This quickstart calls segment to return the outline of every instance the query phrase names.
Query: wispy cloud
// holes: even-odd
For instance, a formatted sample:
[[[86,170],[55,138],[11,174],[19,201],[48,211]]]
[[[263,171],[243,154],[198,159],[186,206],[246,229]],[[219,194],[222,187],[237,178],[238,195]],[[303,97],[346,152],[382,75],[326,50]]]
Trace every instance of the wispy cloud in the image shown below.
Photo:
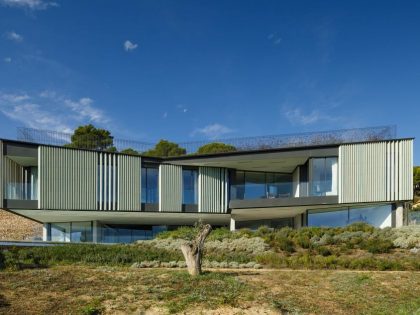
[[[55,2],[40,0],[0,0],[0,5],[11,7],[22,8],[20,9],[37,10],[45,10],[51,7],[56,7],[59,5]]]
[[[130,41],[131,40],[126,40],[123,45],[126,52],[127,50],[127,52],[135,50],[138,46],[138,44],[136,44]]]
[[[53,91],[43,91],[43,92],[31,95],[28,93],[6,93],[0,92],[0,112],[9,118],[32,128],[58,130],[64,132],[71,132],[75,126],[85,123],[94,122],[92,123],[103,124],[110,121],[100,109],[93,106],[93,99],[86,97],[77,100],[73,100],[60,95]]]
[[[168,112],[164,112],[162,116],[163,119],[166,119],[168,116]]]
[[[282,38],[280,36],[277,32],[273,32],[275,33],[270,33],[267,37],[267,38],[272,44],[277,45],[281,43],[282,42]]]
[[[106,123],[110,121],[104,114],[102,110],[93,107],[93,99],[85,97],[78,100],[79,101],[75,101],[68,99],[64,100],[64,102],[73,112],[77,114],[78,119],[82,121],[85,120],[96,123]]]
[[[233,132],[234,131],[226,126],[225,126],[218,123],[214,123],[206,126],[202,128],[197,129],[192,132],[192,136],[199,134],[205,136],[205,137],[213,140],[221,137],[225,135]]]
[[[19,34],[14,31],[10,31],[5,33],[5,37],[10,40],[16,42],[22,42],[23,40],[23,36]]]
[[[299,125],[308,125],[318,123],[324,121],[332,122],[337,121],[342,118],[338,116],[332,116],[328,114],[322,113],[319,109],[315,109],[305,113],[301,108],[285,108],[284,106],[283,111],[284,115],[292,124]]]
[[[188,112],[188,108],[184,105],[183,104],[179,104],[175,107],[177,107],[177,109],[183,113],[187,113]]]
[[[12,62],[12,58],[10,57],[5,57],[3,60],[5,61],[3,62],[10,63]]]

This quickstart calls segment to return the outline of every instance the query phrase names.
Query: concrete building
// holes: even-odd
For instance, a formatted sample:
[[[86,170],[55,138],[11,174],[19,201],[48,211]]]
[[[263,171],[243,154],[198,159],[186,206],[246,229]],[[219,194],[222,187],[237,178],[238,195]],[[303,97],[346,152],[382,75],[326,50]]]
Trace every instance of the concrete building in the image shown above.
[[[9,140],[0,140],[0,207],[44,224],[44,240],[71,242],[131,242],[136,240],[152,238],[161,231],[184,225],[191,225],[200,219],[215,226],[229,226],[232,230],[246,227],[253,228],[263,225],[275,228],[286,226],[298,228],[305,226],[343,226],[354,222],[363,221],[378,227],[397,227],[404,224],[405,203],[412,200],[413,139],[393,139],[372,141],[253,150],[206,155],[189,155],[165,159],[70,148]]]

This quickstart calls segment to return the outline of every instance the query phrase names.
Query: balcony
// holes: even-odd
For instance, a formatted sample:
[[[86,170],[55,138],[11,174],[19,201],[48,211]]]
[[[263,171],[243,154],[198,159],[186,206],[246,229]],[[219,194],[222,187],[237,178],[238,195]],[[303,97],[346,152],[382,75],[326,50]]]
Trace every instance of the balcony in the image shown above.
[[[317,205],[326,204],[334,204],[338,202],[337,189],[337,157],[330,158],[321,158],[311,159],[306,163],[295,168],[292,173],[281,173],[246,171],[232,171],[230,179],[230,208],[255,208],[276,207]]]

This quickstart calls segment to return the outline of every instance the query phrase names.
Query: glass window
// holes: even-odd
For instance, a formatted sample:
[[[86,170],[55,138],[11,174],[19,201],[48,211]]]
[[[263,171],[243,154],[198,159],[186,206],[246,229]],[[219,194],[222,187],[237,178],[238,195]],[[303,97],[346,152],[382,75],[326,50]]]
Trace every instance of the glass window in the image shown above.
[[[322,211],[308,210],[308,226],[316,226],[333,227],[337,227],[346,226],[348,223],[348,209],[347,208],[343,209],[339,209],[326,211]]]
[[[266,198],[266,184],[265,173],[251,172],[246,172],[245,175],[245,186],[244,199],[255,199]]]
[[[183,204],[197,204],[198,202],[198,172],[197,170],[189,169],[184,169],[183,172]]]
[[[71,225],[71,242],[93,242],[92,224],[91,222],[72,222]]]
[[[364,222],[373,226],[382,228],[387,227],[391,227],[392,223],[391,219],[392,207],[391,205],[380,205],[382,206],[377,206],[358,208],[351,208],[349,215],[349,224],[356,222]]]
[[[51,223],[50,226],[50,241],[59,242],[70,242],[70,223]]]
[[[337,157],[330,157],[328,158],[317,158],[311,159],[311,178],[310,176],[311,184],[311,195],[316,196],[337,195]]]
[[[158,203],[158,180],[159,172],[158,168],[152,167],[143,167],[141,171],[141,203],[156,204]]]

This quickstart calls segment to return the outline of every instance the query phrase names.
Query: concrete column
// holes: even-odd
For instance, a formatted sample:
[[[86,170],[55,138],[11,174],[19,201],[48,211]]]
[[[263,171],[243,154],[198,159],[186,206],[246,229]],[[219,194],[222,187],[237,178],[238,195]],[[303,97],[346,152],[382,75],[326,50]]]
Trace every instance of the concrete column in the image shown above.
[[[100,223],[99,225],[98,221],[93,221],[92,238],[93,243],[97,243],[101,241],[101,234]]]
[[[294,228],[297,229],[302,227],[302,216],[303,215],[299,214],[295,216],[294,219]]]
[[[230,231],[234,231],[236,230],[235,223],[236,223],[234,219],[232,217],[230,220]]]
[[[44,223],[43,226],[43,241],[47,241],[48,239],[48,223]]]
[[[402,227],[404,224],[404,206],[402,203],[398,203],[396,204],[395,217],[395,227]]]

